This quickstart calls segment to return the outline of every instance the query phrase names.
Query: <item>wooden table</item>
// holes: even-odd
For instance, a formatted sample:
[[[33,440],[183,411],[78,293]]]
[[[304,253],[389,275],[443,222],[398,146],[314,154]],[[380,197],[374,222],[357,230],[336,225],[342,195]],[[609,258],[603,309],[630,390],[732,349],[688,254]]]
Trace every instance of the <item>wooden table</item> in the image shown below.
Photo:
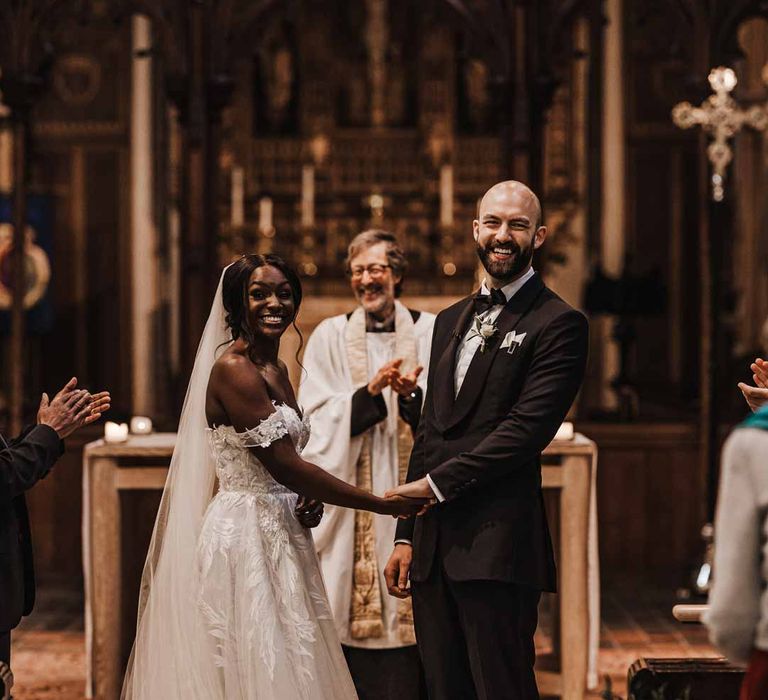
[[[163,488],[176,434],[160,433],[148,436],[132,436],[125,443],[106,443],[102,440],[87,444],[84,451],[83,486],[83,558],[85,581],[87,678],[86,697],[102,700],[114,700],[119,697],[123,673],[121,644],[122,634],[122,595],[137,595],[136,591],[124,592],[122,588],[120,491],[129,490],[158,490]],[[537,670],[537,681],[542,694],[558,695],[567,700],[580,700],[585,694],[589,651],[590,600],[589,575],[590,546],[596,552],[596,529],[592,526],[592,539],[590,543],[590,507],[594,508],[594,473],[596,450],[594,443],[577,434],[574,440],[553,442],[545,451],[545,463],[542,469],[543,488],[558,493],[560,543],[558,559],[560,623],[560,672]],[[593,606],[597,591],[592,590]],[[598,566],[592,555],[592,567]]]
[[[158,433],[146,436],[132,436],[124,443],[107,443],[101,439],[85,446],[83,456],[83,559],[85,590],[86,674],[86,697],[102,700],[116,700],[120,695],[123,674],[121,641],[123,636],[122,603],[123,595],[138,595],[138,591],[123,591],[120,492],[127,490],[160,490],[164,488],[168,465],[175,445],[176,433]],[[145,464],[149,458],[154,463]],[[139,459],[142,466],[135,466]]]
[[[542,485],[544,490],[557,492],[559,499],[559,522],[560,544],[558,554],[558,616],[560,627],[560,672],[537,670],[537,682],[540,694],[561,696],[564,700],[581,700],[586,693],[590,650],[599,643],[599,576],[597,556],[596,479],[597,447],[592,441],[577,433],[573,440],[552,442],[543,452]]]

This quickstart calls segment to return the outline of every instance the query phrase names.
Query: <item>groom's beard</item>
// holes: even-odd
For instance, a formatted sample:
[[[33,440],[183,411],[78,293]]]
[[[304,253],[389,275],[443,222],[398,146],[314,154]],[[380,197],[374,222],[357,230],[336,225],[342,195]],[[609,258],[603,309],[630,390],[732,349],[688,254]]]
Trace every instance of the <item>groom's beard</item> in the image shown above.
[[[498,243],[491,241],[485,246],[476,243],[477,254],[483,266],[490,276],[501,281],[507,281],[516,278],[530,265],[534,251],[533,242],[529,247],[522,248],[512,239],[509,243],[505,243],[503,247],[511,249],[512,254],[507,260],[501,261],[491,259],[491,253],[494,247],[499,247]]]

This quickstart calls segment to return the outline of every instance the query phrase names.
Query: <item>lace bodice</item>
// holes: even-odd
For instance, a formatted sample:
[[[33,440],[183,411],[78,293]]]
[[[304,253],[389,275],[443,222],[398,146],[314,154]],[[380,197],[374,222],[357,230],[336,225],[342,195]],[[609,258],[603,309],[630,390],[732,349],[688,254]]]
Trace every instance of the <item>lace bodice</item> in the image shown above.
[[[299,454],[308,441],[310,429],[307,417],[302,419],[294,409],[286,404],[274,403],[275,411],[253,428],[239,433],[231,426],[219,426],[208,430],[211,451],[215,462],[220,491],[252,491],[265,494],[291,493],[289,489],[278,483],[248,447],[266,447],[285,436],[289,435]]]

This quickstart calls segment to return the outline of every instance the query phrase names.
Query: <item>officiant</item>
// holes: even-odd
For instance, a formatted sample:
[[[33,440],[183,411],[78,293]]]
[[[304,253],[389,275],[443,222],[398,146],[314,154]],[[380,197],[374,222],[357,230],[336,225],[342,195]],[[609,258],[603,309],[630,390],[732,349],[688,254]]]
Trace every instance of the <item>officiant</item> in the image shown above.
[[[305,368],[298,401],[312,421],[311,437],[302,455],[346,481],[379,494],[403,482],[424,396],[434,315],[407,308],[399,301],[406,269],[406,256],[394,235],[382,230],[366,230],[355,237],[349,247],[345,268],[358,306],[353,312],[321,321],[309,340],[303,361]],[[325,516],[313,535],[336,625],[360,700],[408,700],[427,697],[414,632],[410,599],[400,601],[386,594],[383,571],[391,551],[397,521],[387,516],[326,506]]]

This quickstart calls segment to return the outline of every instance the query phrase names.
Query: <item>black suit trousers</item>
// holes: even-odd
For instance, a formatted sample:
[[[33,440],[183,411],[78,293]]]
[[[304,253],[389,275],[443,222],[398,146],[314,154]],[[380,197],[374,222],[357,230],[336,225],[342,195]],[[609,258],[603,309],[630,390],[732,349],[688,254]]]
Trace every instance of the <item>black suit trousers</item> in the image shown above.
[[[533,667],[535,660],[534,633],[537,626],[540,591],[515,584],[488,580],[454,581],[448,579],[438,556],[426,581],[411,583],[416,635],[424,667],[430,700],[539,700]]]

